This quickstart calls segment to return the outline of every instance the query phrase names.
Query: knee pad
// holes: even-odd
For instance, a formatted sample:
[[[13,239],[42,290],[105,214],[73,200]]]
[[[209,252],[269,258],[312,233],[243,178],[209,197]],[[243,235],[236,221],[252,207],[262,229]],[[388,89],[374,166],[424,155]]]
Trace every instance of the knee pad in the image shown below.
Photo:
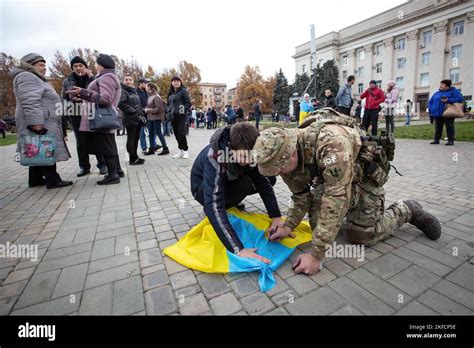
[[[347,226],[346,230],[348,239],[353,243],[366,245],[369,244],[374,237],[375,233],[374,227],[365,227],[356,225],[352,223],[348,223]]]

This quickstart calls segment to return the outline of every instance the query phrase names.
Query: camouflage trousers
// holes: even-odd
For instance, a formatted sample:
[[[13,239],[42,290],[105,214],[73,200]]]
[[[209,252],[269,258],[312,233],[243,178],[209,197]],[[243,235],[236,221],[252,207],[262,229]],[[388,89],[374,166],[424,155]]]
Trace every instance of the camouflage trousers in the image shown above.
[[[379,187],[370,183],[352,184],[351,202],[346,215],[346,222],[343,226],[348,238],[352,243],[363,244],[367,246],[373,245],[380,241],[387,239],[400,227],[411,220],[411,211],[402,201],[396,202],[385,209],[385,192],[383,187]],[[315,188],[314,198],[311,211],[309,213],[309,220],[312,230],[317,224],[317,212],[320,206],[320,202],[323,192],[323,187],[320,185]]]

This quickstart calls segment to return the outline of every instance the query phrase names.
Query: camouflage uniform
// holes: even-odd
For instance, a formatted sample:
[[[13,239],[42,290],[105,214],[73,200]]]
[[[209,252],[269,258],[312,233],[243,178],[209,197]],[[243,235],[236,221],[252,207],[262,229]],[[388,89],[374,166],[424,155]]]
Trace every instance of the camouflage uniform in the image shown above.
[[[271,128],[262,132],[255,145],[254,152],[261,173],[265,175],[274,175],[287,164],[292,153],[297,149],[298,153],[298,168],[291,173],[281,176],[292,192],[292,202],[285,225],[292,230],[298,225],[307,212],[313,233],[313,242],[312,255],[323,261],[327,246],[331,245],[341,227],[344,217],[347,217],[347,236],[352,242],[368,245],[372,245],[387,238],[402,225],[411,220],[411,210],[404,202],[400,201],[384,209],[385,197],[383,186],[388,179],[390,164],[384,153],[378,153],[378,160],[375,164],[376,149],[374,144],[362,144],[361,136],[367,135],[351,118],[326,108],[317,111],[308,117],[298,130]],[[367,168],[370,163],[371,175],[367,174]]]

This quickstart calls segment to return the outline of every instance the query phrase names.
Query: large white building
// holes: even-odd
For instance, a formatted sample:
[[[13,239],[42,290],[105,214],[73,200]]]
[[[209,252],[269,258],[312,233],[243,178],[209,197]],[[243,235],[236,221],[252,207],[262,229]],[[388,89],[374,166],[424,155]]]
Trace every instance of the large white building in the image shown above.
[[[384,88],[388,80],[395,80],[400,88],[400,102],[409,99],[417,103],[422,113],[426,110],[427,102],[431,94],[438,89],[440,80],[451,79],[454,87],[459,88],[467,100],[471,100],[474,93],[474,0],[419,0],[408,2],[336,32],[331,32],[316,39],[317,61],[321,64],[328,60],[335,59],[339,67],[340,84],[345,83],[348,75],[355,75],[356,80],[353,89],[356,98],[367,88],[370,80],[376,80]],[[296,47],[295,55],[296,73],[311,73],[310,41]]]

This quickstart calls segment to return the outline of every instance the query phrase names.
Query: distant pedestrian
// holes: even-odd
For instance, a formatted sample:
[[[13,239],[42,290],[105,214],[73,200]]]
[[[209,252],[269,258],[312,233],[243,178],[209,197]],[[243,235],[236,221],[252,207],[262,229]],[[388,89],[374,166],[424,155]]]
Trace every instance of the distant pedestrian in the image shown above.
[[[324,107],[328,107],[333,109],[336,110],[336,99],[331,90],[330,89],[326,89],[325,91],[325,95],[326,99],[324,101]]]
[[[188,111],[191,107],[191,100],[189,96],[187,88],[183,84],[181,78],[178,76],[174,76],[171,81],[171,84],[168,95],[168,104],[171,108],[173,115],[172,125],[174,134],[178,144],[178,152],[172,158],[182,158],[186,159],[189,158],[188,147],[186,136],[186,128]]]
[[[434,118],[435,122],[435,128],[434,141],[430,144],[439,144],[442,137],[443,130],[443,126],[446,125],[446,129],[448,141],[445,145],[454,145],[455,130],[454,123],[455,118],[443,117],[443,114],[448,104],[463,103],[464,99],[460,91],[452,86],[452,80],[442,80],[440,83],[440,87],[438,91],[433,94],[429,101],[429,110],[430,116]]]
[[[405,125],[410,125],[410,122],[411,112],[413,104],[410,99],[407,99],[406,102],[406,107],[405,105],[406,111],[406,121]]]
[[[356,123],[358,124],[362,123],[361,122],[362,104],[361,100],[359,100],[358,99],[357,104],[355,111],[355,115]]]
[[[299,124],[301,124],[304,120],[306,118],[307,114],[314,111],[314,108],[311,102],[310,101],[310,97],[308,93],[305,93],[303,97],[303,99],[300,104],[299,120]]]
[[[262,115],[261,104],[261,102],[258,98],[253,106],[253,110],[255,118],[255,125],[258,130],[259,128],[259,126]]]
[[[337,111],[350,116],[351,109],[354,103],[352,93],[352,86],[355,82],[355,77],[352,75],[350,75],[347,80],[347,83],[341,86],[336,97],[336,101]]]
[[[396,110],[398,102],[399,92],[398,85],[397,87],[395,81],[392,80],[387,83],[387,90],[385,96],[385,102],[386,106],[385,110],[386,126],[387,135],[389,133],[393,133],[395,128],[394,117]]]
[[[146,85],[149,81],[143,77],[139,79],[138,83],[138,87],[136,90],[138,95],[139,95],[142,108],[146,108],[148,100],[148,96],[146,90]],[[143,154],[147,153],[147,148],[146,133],[148,130],[149,124],[148,122],[146,127],[141,127],[140,132],[140,146]]]
[[[378,119],[380,111],[380,104],[385,101],[385,95],[383,91],[379,88],[378,88],[375,80],[371,80],[369,84],[369,88],[359,97],[366,100],[363,121],[363,127],[367,132],[370,125],[371,125],[371,135],[377,135],[378,127]]]

